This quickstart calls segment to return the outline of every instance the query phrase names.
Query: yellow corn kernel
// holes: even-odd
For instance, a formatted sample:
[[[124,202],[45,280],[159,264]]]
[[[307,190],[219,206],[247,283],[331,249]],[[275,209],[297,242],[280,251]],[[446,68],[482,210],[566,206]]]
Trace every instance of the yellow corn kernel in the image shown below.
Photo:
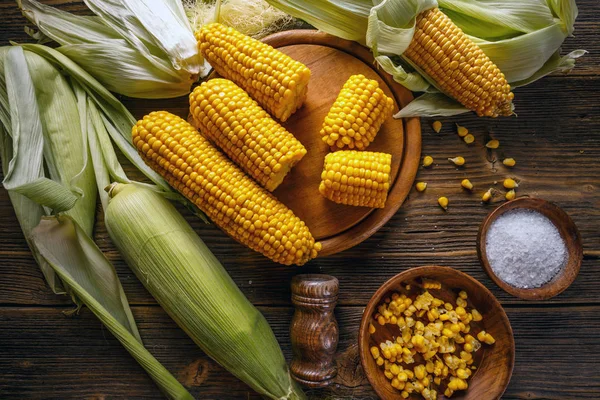
[[[486,332],[484,329],[477,334],[477,339],[482,342],[484,342],[486,337]]]
[[[423,164],[422,162],[423,167],[428,167],[432,165],[434,161],[433,157],[429,156],[425,156],[423,159]]]
[[[445,303],[444,304],[444,308],[448,311],[452,311],[453,309],[453,305],[451,303],[447,302]]]
[[[464,290],[459,292],[458,297],[463,298],[461,299],[466,300],[468,298],[468,294]]]
[[[320,133],[322,140],[329,145],[332,150],[343,149],[351,149],[364,150],[372,143],[385,120],[391,116],[394,108],[394,103],[393,99],[385,95],[378,82],[359,74],[351,76],[345,83],[325,119]]]
[[[442,335],[448,337],[448,338],[452,338],[456,335],[455,334],[451,329],[445,328],[442,331]]]
[[[449,397],[451,397],[454,393],[454,391],[449,388],[446,388],[445,392],[444,390],[444,396]]]
[[[423,354],[423,358],[424,360],[428,360],[435,356],[437,354],[437,350],[431,350],[424,353]]]
[[[468,306],[467,305],[467,304],[466,300],[463,299],[459,297],[456,300],[457,306],[464,307]]]
[[[467,128],[458,124],[456,124],[457,132],[460,137],[465,137],[469,132]]]
[[[448,314],[442,314],[439,316],[439,320],[442,321],[446,321],[450,319],[448,318],[450,318]]]
[[[382,366],[384,363],[384,359],[380,357],[376,360],[376,364],[379,366]]]
[[[392,364],[390,367],[390,372],[395,376],[397,376],[401,371],[400,367],[396,364]]]
[[[503,182],[503,186],[507,189],[513,189],[518,187],[519,186],[516,181],[511,178],[506,178]]]
[[[441,289],[442,286],[440,282],[438,281],[426,278],[423,278],[422,280],[422,284],[424,289]]]
[[[483,318],[481,314],[480,314],[478,310],[474,309],[472,309],[471,312],[472,318],[473,316],[473,321],[475,321],[477,322],[482,320]]]
[[[501,71],[477,45],[438,8],[432,8],[419,14],[416,19],[415,33],[411,42],[403,55],[417,65],[437,83],[442,91],[449,94],[471,110],[475,111],[480,116],[512,115],[513,111],[512,101],[514,96],[509,85]]]
[[[433,122],[432,126],[435,132],[438,133],[440,132],[442,127],[442,123],[441,122],[436,120],[436,121]]]
[[[239,242],[279,263],[289,265],[294,264],[301,265],[315,257],[321,248],[321,244],[315,241],[306,225],[287,207],[245,174],[222,153],[218,150],[188,122],[168,112],[161,111],[148,114],[132,128],[132,142],[146,163],[161,175],[171,185],[203,211],[214,223]],[[247,209],[252,205],[252,210]]]
[[[393,378],[391,382],[391,386],[399,390],[400,390],[402,386],[401,385],[400,381],[396,378]]]
[[[404,389],[401,393],[401,397],[405,399],[409,397],[411,395],[405,390]]]
[[[386,370],[385,372],[384,370],[384,374],[388,380],[390,380],[394,379],[395,376],[394,376],[392,372]]]
[[[465,143],[470,144],[474,142],[475,141],[475,137],[471,134],[467,134],[463,139]]]
[[[416,190],[420,192],[421,192],[425,191],[427,187],[427,183],[425,182],[417,182],[416,185]]]
[[[407,376],[406,372],[400,372],[397,376],[398,380],[402,382],[404,382],[408,381],[408,374]]]
[[[376,332],[376,330],[375,326],[371,323],[369,323],[369,333],[372,334]]]
[[[468,190],[472,190],[474,186],[473,185],[470,181],[469,179],[465,179],[461,181],[461,186],[466,189]]]
[[[506,158],[503,160],[503,164],[508,167],[514,167],[516,164],[516,162],[514,158]]]
[[[380,315],[377,319],[378,324],[383,326],[384,324],[385,326],[386,321],[384,317]]]
[[[264,108],[281,121],[287,120],[303,103],[306,97],[311,72],[306,66],[267,44],[249,37],[229,27],[216,23],[212,23],[203,26],[195,34],[199,49],[203,56],[220,76],[233,81],[240,86]]]
[[[433,380],[434,383],[439,386],[441,383],[441,378],[439,377],[435,377]]]
[[[465,361],[469,361],[472,360],[472,354],[468,352],[464,351],[461,351],[460,354],[460,358]]]
[[[445,210],[449,209],[448,208],[449,201],[447,197],[442,197],[438,198],[438,203],[442,209],[443,208]]]
[[[485,202],[489,202],[491,199],[493,194],[492,192],[492,188],[489,188],[482,196],[482,201]]]
[[[463,347],[465,351],[470,353],[473,352],[473,347],[471,343],[465,343]]]
[[[457,306],[455,310],[456,313],[459,317],[464,316],[466,315],[466,311],[464,307],[460,306]]]
[[[453,158],[448,158],[448,160],[458,166],[462,166],[465,164],[465,160],[462,156],[458,156]]]
[[[485,146],[490,149],[496,149],[498,148],[500,143],[498,140],[493,139],[489,141],[488,141]]]
[[[339,204],[379,208],[384,208],[390,186],[390,180],[392,156],[389,154],[364,151],[352,151],[347,150],[327,154],[319,188],[320,193],[326,198]]]
[[[515,199],[516,195],[516,193],[514,189],[512,189],[506,193],[505,196],[506,200],[510,201],[511,200]]]
[[[370,349],[370,351],[374,359],[376,359],[380,357],[379,347],[373,346]]]
[[[274,191],[282,182],[293,166],[302,159],[307,152],[305,148],[294,136],[278,123],[264,110],[241,88],[229,80],[217,78],[206,81],[196,87],[189,96],[190,112],[193,118],[193,124],[243,170],[269,191]]]

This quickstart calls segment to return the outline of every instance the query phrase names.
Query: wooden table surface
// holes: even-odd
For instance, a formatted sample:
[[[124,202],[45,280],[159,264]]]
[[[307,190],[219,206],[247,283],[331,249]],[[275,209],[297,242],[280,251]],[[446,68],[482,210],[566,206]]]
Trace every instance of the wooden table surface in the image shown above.
[[[340,296],[336,314],[340,328],[340,342],[337,357],[339,373],[333,388],[307,391],[311,398],[377,398],[365,378],[357,354],[357,329],[365,303],[380,285],[395,274],[415,266],[437,264],[459,269],[481,281],[498,297],[510,318],[516,342],[516,365],[505,399],[600,399],[600,66],[599,26],[600,4],[597,0],[580,0],[575,36],[564,43],[563,52],[581,48],[590,51],[569,76],[552,76],[515,91],[516,118],[482,119],[469,115],[445,120],[441,134],[434,133],[428,120],[423,120],[423,154],[435,157],[434,168],[419,171],[417,179],[429,183],[426,193],[412,192],[403,207],[380,231],[360,245],[337,255],[318,259],[301,268],[278,266],[231,240],[215,226],[205,224],[182,209],[185,216],[230,273],[247,297],[263,312],[273,328],[288,360],[291,354],[288,330],[292,313],[289,281],[297,273],[314,272],[332,274],[340,280]],[[6,191],[0,188],[0,399],[142,399],[161,398],[161,393],[135,361],[87,309],[70,318],[63,313],[74,308],[68,298],[54,295],[47,287],[21,233]],[[508,175],[522,180],[517,195],[540,197],[557,203],[569,213],[579,227],[584,243],[584,259],[579,276],[567,291],[545,302],[524,302],[501,291],[483,272],[476,255],[475,242],[479,223],[498,203],[483,206],[479,200],[482,192]],[[259,398],[254,392],[204,355],[155,302],[118,255],[101,221],[95,228],[95,240],[116,267],[147,348],[199,399],[236,399]],[[7,45],[9,40],[25,41],[24,22],[13,1],[0,0],[0,45]],[[187,112],[186,98],[163,101],[123,100],[137,118],[155,109],[165,109],[184,116]],[[515,157],[518,166],[509,171],[492,159],[483,146],[490,132],[502,145],[493,155]],[[467,126],[477,139],[468,147],[454,133],[453,122]],[[467,159],[466,167],[458,171],[445,158],[461,155]],[[473,195],[462,190],[459,180],[469,177],[476,187]],[[55,0],[66,10],[82,12],[81,3]],[[437,198],[443,194],[451,200],[447,213],[437,207]]]

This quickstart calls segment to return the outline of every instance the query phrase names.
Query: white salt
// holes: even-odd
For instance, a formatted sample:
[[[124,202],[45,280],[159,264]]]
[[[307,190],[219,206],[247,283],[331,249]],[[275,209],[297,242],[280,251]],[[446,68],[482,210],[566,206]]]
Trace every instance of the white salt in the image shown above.
[[[566,245],[555,225],[545,216],[536,211],[525,209],[515,209],[501,215],[491,225],[488,231],[486,241],[486,254],[493,272],[502,280],[515,287],[522,288],[533,288],[542,286],[556,276],[567,263],[567,250]]]

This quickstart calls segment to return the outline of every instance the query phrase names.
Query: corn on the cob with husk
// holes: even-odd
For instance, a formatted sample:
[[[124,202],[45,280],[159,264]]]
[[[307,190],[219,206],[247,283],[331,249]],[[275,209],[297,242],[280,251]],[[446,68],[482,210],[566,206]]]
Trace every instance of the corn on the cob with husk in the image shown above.
[[[160,195],[150,190],[132,185],[114,184],[109,191],[111,198],[106,211],[105,220],[108,233],[131,269],[164,309],[204,352],[259,393],[271,399],[303,399],[304,395],[298,386],[291,378],[285,360],[275,337],[263,315],[247,300],[219,262],[176,209]]]
[[[306,149],[294,136],[278,123],[253,100],[241,88],[231,81],[219,78],[209,80],[196,87],[189,97],[190,110],[195,126],[233,160],[241,168],[269,191],[275,190],[283,180],[292,167],[306,155]]]
[[[326,157],[319,190],[324,197],[337,203],[356,206],[384,208],[390,186],[391,163],[392,155],[385,153],[362,151],[345,150],[329,153]]]
[[[482,50],[458,27],[442,12],[437,7],[423,12],[417,16],[414,36],[404,55],[430,76],[443,91],[457,100],[470,110],[474,111],[480,116],[496,117],[500,115],[508,116],[513,113],[512,101],[514,96],[504,75]]]
[[[384,121],[391,116],[394,106],[393,99],[385,95],[376,80],[368,79],[363,74],[351,76],[345,83],[325,119],[320,133],[323,141],[327,143],[332,149],[353,149],[364,150],[372,142]]]
[[[220,76],[231,80],[241,87],[264,108],[275,117],[282,121],[286,121],[296,110],[300,108],[306,98],[310,76],[310,70],[304,65],[271,46],[242,34],[234,29],[217,23],[212,23],[204,26],[195,34],[200,52]]]
[[[176,189],[201,209],[216,224],[232,237],[241,243],[279,263],[301,265],[315,257],[321,248],[321,243],[315,241],[306,225],[287,207],[245,174],[191,125],[180,117],[161,111],[148,114],[132,128],[132,141],[148,165],[160,174]]]

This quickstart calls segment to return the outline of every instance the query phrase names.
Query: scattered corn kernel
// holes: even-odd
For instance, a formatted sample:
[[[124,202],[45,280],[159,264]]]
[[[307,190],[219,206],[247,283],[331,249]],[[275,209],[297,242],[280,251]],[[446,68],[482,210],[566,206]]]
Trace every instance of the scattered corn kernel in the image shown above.
[[[511,178],[506,178],[503,182],[503,186],[507,189],[513,189],[518,187],[519,186],[517,182]]]
[[[442,127],[442,123],[441,122],[436,120],[436,121],[433,122],[432,126],[435,132],[438,133],[440,132]]]
[[[475,141],[475,137],[471,134],[467,134],[463,139],[465,143],[470,144],[474,142]]]
[[[483,318],[481,314],[480,314],[478,310],[474,309],[472,309],[471,312],[472,318],[473,316],[473,321],[475,321],[477,322],[482,320]]]
[[[370,349],[370,351],[372,355],[375,360],[379,358],[380,356],[379,348],[375,347],[377,346],[372,346]]]
[[[482,196],[482,201],[485,202],[489,202],[491,199],[493,194],[492,193],[492,188],[489,188]]]
[[[464,137],[467,136],[468,132],[469,132],[467,128],[458,124],[456,124],[457,130],[457,132],[460,137]]]
[[[371,323],[369,325],[369,333],[372,334],[376,332],[376,330],[375,326]]]
[[[496,149],[498,148],[500,143],[498,140],[493,139],[489,141],[488,141],[485,146],[488,148],[492,149]]]
[[[469,179],[465,179],[461,181],[461,186],[466,189],[468,190],[472,190],[474,186],[473,185],[470,181]]]
[[[416,190],[420,192],[421,192],[425,191],[427,187],[427,183],[425,182],[418,182],[416,185]]]
[[[425,156],[423,159],[423,167],[428,167],[432,165],[434,160],[433,157],[429,156]]]
[[[448,198],[443,196],[439,198],[438,199],[438,204],[445,210],[447,210],[449,202]]]
[[[516,164],[516,162],[514,158],[506,158],[503,160],[503,164],[508,167],[514,167]]]
[[[516,193],[514,189],[511,189],[511,190],[507,192],[505,196],[506,200],[510,200],[508,201],[515,199],[516,195]]]
[[[448,159],[448,160],[458,166],[463,166],[465,163],[465,159],[461,156],[457,156],[459,157],[449,158]]]
[[[441,289],[442,285],[441,286],[441,282],[435,280],[424,278],[422,280],[423,288],[426,289]]]
[[[458,295],[461,298],[465,300],[468,298],[468,294],[463,290],[464,291],[460,291]]]

